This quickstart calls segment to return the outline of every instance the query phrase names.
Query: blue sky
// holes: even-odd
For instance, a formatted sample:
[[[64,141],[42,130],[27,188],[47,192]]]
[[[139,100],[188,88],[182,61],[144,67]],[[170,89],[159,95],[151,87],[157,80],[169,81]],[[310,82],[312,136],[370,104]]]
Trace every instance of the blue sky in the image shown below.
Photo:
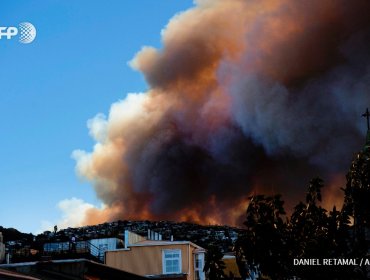
[[[20,44],[17,39],[0,40],[0,120],[1,126],[0,149],[0,226],[13,227],[25,232],[35,232],[40,230],[42,221],[57,222],[62,214],[56,205],[61,201],[75,197],[97,206],[100,204],[91,186],[81,181],[74,172],[75,162],[71,157],[72,151],[76,149],[91,150],[94,143],[88,133],[86,122],[100,112],[107,114],[112,103],[124,98],[127,93],[145,91],[147,86],[141,74],[131,69],[127,64],[144,45],[160,47],[160,33],[172,16],[193,6],[193,0],[171,0],[103,1],[81,0],[77,1],[59,0],[2,0],[0,4],[0,26],[16,26],[21,22],[31,22],[37,29],[37,38],[30,44]]]

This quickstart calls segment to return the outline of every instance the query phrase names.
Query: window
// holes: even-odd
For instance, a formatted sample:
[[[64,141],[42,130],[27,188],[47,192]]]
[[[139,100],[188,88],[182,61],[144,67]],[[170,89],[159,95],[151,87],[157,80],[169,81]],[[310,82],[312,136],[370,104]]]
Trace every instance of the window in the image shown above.
[[[195,254],[195,280],[199,280],[201,279],[200,276],[201,258],[200,260],[199,255],[200,254]]]
[[[202,259],[201,259],[199,254],[195,254],[195,268],[196,270],[200,270],[200,269],[202,266]]]
[[[172,274],[181,273],[181,250],[177,249],[175,250],[163,250],[162,253],[163,273],[166,274]]]
[[[204,262],[204,253],[194,254],[194,279],[197,280],[204,280],[205,278],[205,273],[203,272]]]

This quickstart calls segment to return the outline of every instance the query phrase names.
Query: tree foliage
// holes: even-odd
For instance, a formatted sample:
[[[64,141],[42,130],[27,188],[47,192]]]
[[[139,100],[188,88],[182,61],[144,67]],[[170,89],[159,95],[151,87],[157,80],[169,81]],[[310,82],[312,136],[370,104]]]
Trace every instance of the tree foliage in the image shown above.
[[[367,279],[367,272],[366,267],[345,266],[294,266],[293,259],[316,259],[321,260],[331,258],[360,258],[368,256],[369,249],[370,221],[370,155],[368,151],[359,153],[353,161],[347,176],[347,183],[344,189],[344,207],[339,211],[335,206],[329,211],[321,206],[322,195],[321,191],[324,186],[323,180],[319,178],[312,179],[309,183],[304,201],[297,204],[289,218],[286,215],[283,201],[280,195],[271,196],[255,195],[249,198],[250,202],[246,211],[245,232],[239,236],[235,248],[237,262],[241,276],[245,278],[256,272],[262,277],[269,279],[291,279],[295,277],[302,279]]]
[[[205,271],[208,278],[209,279],[216,280],[221,279],[225,279],[226,277],[224,273],[225,265],[223,261],[222,262],[223,254],[219,248],[215,245],[212,245],[207,248],[204,270]]]
[[[279,276],[284,270],[285,265],[284,260],[286,259],[284,247],[286,242],[285,238],[286,226],[284,219],[285,211],[283,207],[284,203],[279,195],[273,196],[256,195],[251,197],[249,206],[247,210],[245,223],[246,229],[244,237],[244,241],[241,245],[241,249],[243,250],[248,267],[248,274],[253,273],[257,273],[261,271],[275,279],[279,279]]]

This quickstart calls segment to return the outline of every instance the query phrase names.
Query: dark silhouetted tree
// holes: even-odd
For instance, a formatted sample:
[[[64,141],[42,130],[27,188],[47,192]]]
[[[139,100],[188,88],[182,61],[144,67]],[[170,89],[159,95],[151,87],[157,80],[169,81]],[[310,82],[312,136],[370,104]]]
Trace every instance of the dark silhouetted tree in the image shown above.
[[[283,218],[285,214],[283,206],[284,202],[279,195],[275,196],[256,195],[251,197],[246,213],[245,230],[239,237],[235,245],[235,252],[240,274],[244,278],[255,272],[274,280],[283,279],[290,279],[296,276],[303,280],[314,279],[367,279],[368,273],[366,266],[293,266],[293,259],[298,258],[312,259],[343,258],[361,258],[369,256],[370,231],[370,131],[369,129],[365,148],[355,158],[346,177],[347,181],[344,191],[344,204],[340,212],[335,207],[329,212],[321,206],[321,190],[324,185],[322,179],[316,177],[310,181],[306,195],[305,202],[298,203],[289,219],[285,222]]]
[[[365,257],[369,249],[365,234],[370,234],[370,159],[369,150],[365,148],[365,150],[357,154],[346,177],[347,179],[347,183],[344,190],[345,194],[345,199],[343,209],[342,211],[352,217],[353,221],[352,233],[353,239],[351,240],[353,251],[353,255],[357,257]]]
[[[224,273],[225,265],[223,261],[222,262],[223,254],[219,247],[215,245],[212,245],[207,248],[207,251],[205,261],[204,271],[209,279],[212,280],[225,279],[226,277]]]
[[[300,202],[295,208],[293,213],[292,213],[289,225],[290,234],[291,234],[290,238],[292,246],[292,253],[294,257],[303,258],[318,258],[327,256],[327,251],[329,244],[327,243],[328,225],[328,218],[326,214],[327,211],[317,204],[321,201],[321,190],[323,186],[323,181],[319,178],[313,178],[310,182],[306,196],[306,203]]]
[[[240,271],[241,274],[249,273],[261,273],[274,279],[284,279],[286,272],[286,262],[287,258],[286,241],[286,224],[284,221],[285,211],[283,205],[284,203],[281,199],[280,195],[270,196],[257,195],[250,197],[250,204],[247,209],[245,222],[246,230],[243,236],[239,241],[237,245],[237,255],[239,263],[239,267],[242,267],[242,258],[244,258],[245,266],[244,271]]]

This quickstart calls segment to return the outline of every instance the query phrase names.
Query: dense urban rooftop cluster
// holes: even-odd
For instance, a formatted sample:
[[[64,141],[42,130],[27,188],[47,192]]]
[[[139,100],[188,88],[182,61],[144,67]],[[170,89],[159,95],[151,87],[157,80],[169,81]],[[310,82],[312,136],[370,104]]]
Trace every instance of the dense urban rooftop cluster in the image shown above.
[[[149,229],[161,234],[164,240],[170,240],[172,235],[174,240],[186,240],[191,241],[203,247],[207,247],[210,245],[218,245],[222,250],[226,252],[231,250],[234,242],[236,241],[238,234],[241,230],[233,227],[216,225],[209,225],[207,226],[184,222],[159,221],[155,222],[147,221],[121,221],[109,222],[103,224],[74,228],[70,228],[59,230],[55,233],[51,231],[46,231],[42,234],[36,236],[36,240],[51,241],[57,241],[73,237],[74,236],[78,239],[86,239],[112,237],[123,239],[125,229],[141,235],[146,236]]]
[[[59,229],[49,230],[37,235],[21,233],[15,229],[7,229],[0,226],[0,233],[2,230],[4,237],[4,241],[8,250],[13,250],[22,251],[31,249],[40,250],[45,243],[52,242],[69,241],[73,236],[78,240],[84,240],[98,238],[116,237],[120,239],[124,239],[124,231],[129,230],[140,235],[146,236],[149,229],[162,235],[163,240],[170,240],[172,235],[173,240],[187,240],[206,248],[210,246],[215,245],[221,249],[225,253],[231,251],[241,229],[229,226],[211,225],[201,225],[185,222],[159,221],[155,222],[147,221],[120,221],[109,222],[101,224],[74,228]]]

